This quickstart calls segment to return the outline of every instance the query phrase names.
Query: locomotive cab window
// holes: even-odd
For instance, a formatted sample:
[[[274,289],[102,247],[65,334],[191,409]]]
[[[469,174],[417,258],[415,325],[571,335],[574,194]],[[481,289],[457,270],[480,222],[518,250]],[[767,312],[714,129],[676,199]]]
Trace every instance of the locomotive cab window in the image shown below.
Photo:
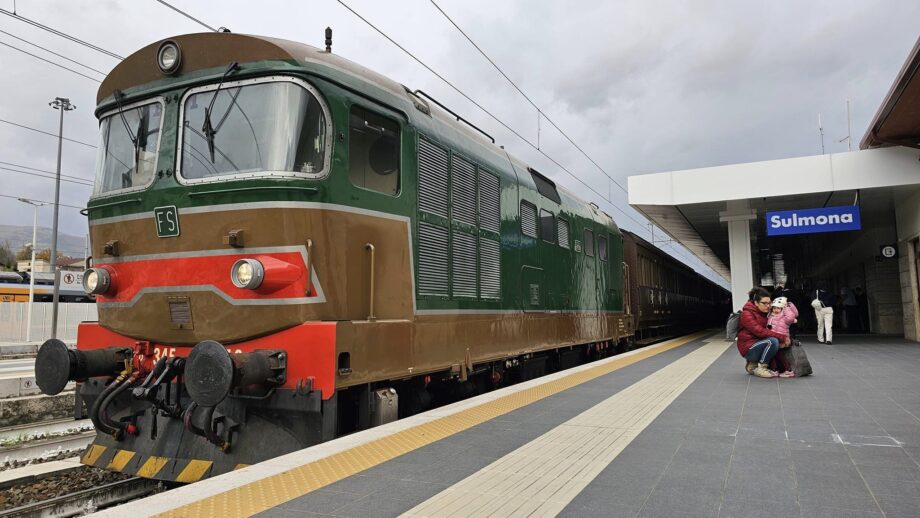
[[[599,259],[603,261],[607,261],[608,257],[607,240],[604,236],[598,236],[598,255]]]
[[[593,231],[589,229],[584,229],[584,251],[586,256],[593,257],[595,254],[595,250],[594,235]]]
[[[182,141],[180,175],[187,183],[211,181],[225,178],[278,177],[300,177],[315,178],[325,174],[329,146],[326,109],[308,84],[292,78],[275,77],[253,79],[195,88],[187,94],[182,105]]]
[[[392,120],[358,106],[353,106],[350,113],[349,136],[349,177],[353,185],[390,195],[397,195],[400,187],[400,135],[398,123]]]
[[[162,106],[159,102],[149,103],[126,106],[121,112],[117,111],[102,118],[100,125],[100,143],[98,153],[93,195],[102,195],[144,188],[152,182],[156,170],[162,119]]]

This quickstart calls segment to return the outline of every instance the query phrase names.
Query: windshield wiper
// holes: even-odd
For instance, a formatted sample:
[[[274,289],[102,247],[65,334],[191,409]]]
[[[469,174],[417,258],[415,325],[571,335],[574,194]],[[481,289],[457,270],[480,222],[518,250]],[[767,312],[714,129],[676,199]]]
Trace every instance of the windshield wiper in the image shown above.
[[[225,79],[233,72],[239,69],[239,64],[236,62],[231,62],[223,75],[213,95],[208,107],[205,110],[204,121],[202,131],[207,141],[208,145],[209,153],[212,164],[215,162],[214,137],[217,131],[213,128],[211,120],[211,113],[218,94]]]
[[[134,160],[133,169],[137,170],[139,158],[139,139],[131,129],[128,123],[121,103],[121,99],[119,99],[125,95],[119,90],[114,90],[113,95],[121,120],[134,148]],[[138,131],[140,131],[140,125],[141,121],[139,121]]]

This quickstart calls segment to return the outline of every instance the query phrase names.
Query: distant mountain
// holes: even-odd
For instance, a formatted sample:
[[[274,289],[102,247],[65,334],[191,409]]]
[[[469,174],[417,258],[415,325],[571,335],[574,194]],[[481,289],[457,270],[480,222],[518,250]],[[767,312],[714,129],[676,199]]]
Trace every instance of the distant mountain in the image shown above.
[[[0,225],[0,245],[7,241],[11,250],[15,253],[19,251],[24,244],[32,241],[32,226]],[[58,233],[58,250],[64,254],[78,259],[83,257],[85,248],[85,237]],[[37,231],[38,251],[51,247],[51,228],[38,227]]]

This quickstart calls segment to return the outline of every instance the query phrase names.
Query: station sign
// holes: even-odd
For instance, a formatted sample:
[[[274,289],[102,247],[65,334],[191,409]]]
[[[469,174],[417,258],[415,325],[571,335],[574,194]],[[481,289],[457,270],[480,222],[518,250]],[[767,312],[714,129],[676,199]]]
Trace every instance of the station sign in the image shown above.
[[[846,206],[830,207],[768,212],[766,214],[766,228],[768,236],[775,236],[861,230],[860,214],[858,205]]]

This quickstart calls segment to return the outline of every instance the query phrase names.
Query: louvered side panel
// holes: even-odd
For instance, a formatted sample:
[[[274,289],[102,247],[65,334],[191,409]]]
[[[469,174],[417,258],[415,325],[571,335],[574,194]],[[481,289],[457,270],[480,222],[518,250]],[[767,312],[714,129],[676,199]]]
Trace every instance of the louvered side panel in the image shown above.
[[[559,245],[564,248],[568,249],[570,248],[569,233],[569,225],[567,220],[560,218],[557,221],[557,232]]]
[[[451,202],[452,218],[457,221],[476,226],[476,174],[475,167],[467,161],[454,155],[452,162]]]
[[[497,233],[500,231],[500,182],[498,178],[490,173],[480,169],[479,174],[479,208],[480,228]]]
[[[480,238],[480,294],[481,298],[500,298],[500,279],[501,275],[500,260],[500,242],[489,239]]]
[[[448,244],[449,234],[448,229],[420,222],[418,226],[418,294],[437,295],[448,295]]]
[[[420,138],[419,143],[418,169],[419,173],[418,202],[420,210],[446,218],[448,217],[448,152],[425,140]]]
[[[476,250],[476,236],[461,232],[454,232],[453,236],[451,264],[452,293],[454,297],[476,297],[477,293]]]
[[[521,230],[524,235],[532,237],[537,237],[536,210],[535,206],[525,202],[521,202]]]

